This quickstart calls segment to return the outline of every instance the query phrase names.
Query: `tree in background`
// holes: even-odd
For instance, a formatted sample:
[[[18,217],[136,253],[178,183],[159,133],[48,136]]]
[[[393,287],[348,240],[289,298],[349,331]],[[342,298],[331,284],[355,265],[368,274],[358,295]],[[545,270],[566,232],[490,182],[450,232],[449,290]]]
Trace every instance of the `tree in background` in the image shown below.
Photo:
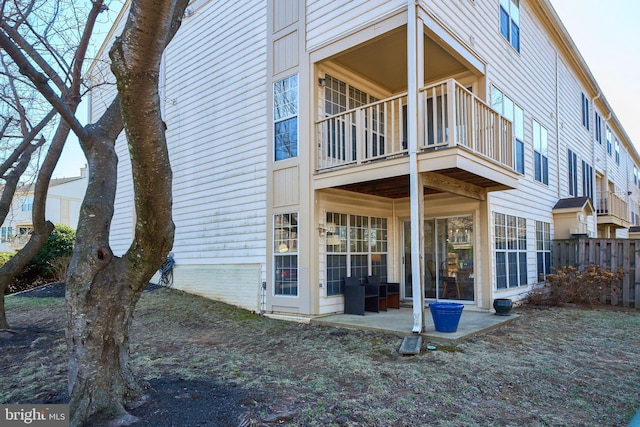
[[[129,366],[129,330],[135,306],[146,284],[163,262],[173,244],[174,228],[172,217],[172,177],[165,136],[165,125],[162,119],[158,83],[163,52],[179,27],[189,0],[132,0],[123,32],[110,49],[111,70],[117,81],[117,95],[102,116],[92,124],[83,127],[74,113],[78,100],[63,90],[50,86],[55,77],[46,73],[47,62],[38,63],[30,51],[33,44],[21,45],[18,39],[3,26],[0,35],[0,45],[12,58],[21,71],[54,107],[77,136],[88,162],[88,187],[81,209],[74,251],[67,277],[67,341],[69,356],[69,378],[71,425],[95,424],[109,422],[119,425],[134,422],[136,418],[127,413],[126,406],[142,398],[145,387],[135,377]],[[115,257],[109,245],[109,233],[114,210],[117,175],[116,137],[125,129],[132,169],[136,219],[133,243],[122,257]],[[103,0],[93,0],[91,12],[97,14],[103,6]]]
[[[20,181],[24,178],[36,152],[47,142],[42,134],[50,125],[56,115],[54,110],[42,111],[43,100],[35,89],[18,78],[19,74],[13,64],[8,64],[5,53],[0,53],[0,160],[0,179],[3,183],[0,198],[0,224],[4,222],[10,209]],[[33,211],[34,232],[28,244],[17,254],[0,267],[0,329],[8,329],[9,325],[6,318],[4,303],[4,295],[7,288],[42,246],[53,228],[53,224],[45,222],[44,209],[39,207]],[[45,179],[51,176],[53,169],[45,167],[39,175],[39,183],[35,185],[41,193],[38,198],[38,203],[42,203],[41,199],[46,197],[46,188]],[[52,149],[56,149],[55,144]]]

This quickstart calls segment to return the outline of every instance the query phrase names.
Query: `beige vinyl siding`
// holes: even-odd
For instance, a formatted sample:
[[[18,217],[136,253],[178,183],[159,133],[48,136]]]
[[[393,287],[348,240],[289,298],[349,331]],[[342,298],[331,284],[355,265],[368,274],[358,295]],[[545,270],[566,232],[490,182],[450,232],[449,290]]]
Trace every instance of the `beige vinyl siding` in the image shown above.
[[[354,31],[380,19],[380,18],[402,9],[406,10],[407,1],[401,0],[342,1],[322,0],[320,1],[308,1],[306,5],[307,22],[307,49],[312,50],[339,37]]]
[[[600,109],[596,108],[594,111],[598,112],[601,118],[602,127],[601,131],[602,131],[601,143],[595,140],[595,134],[594,137],[594,145],[593,143],[594,151],[594,170],[600,173],[604,173],[607,168],[607,157],[606,126],[606,122],[607,114],[603,113]],[[595,133],[595,117],[594,122],[593,130]],[[595,187],[593,191],[597,191]]]
[[[584,160],[592,164],[592,152],[591,133],[582,125],[582,97],[583,89],[567,67],[565,63],[561,61],[559,65],[559,120],[561,124],[559,153],[560,193],[561,198],[571,197],[569,193],[568,178],[568,149],[577,154],[578,174],[578,192],[575,196],[580,196],[582,192],[581,172],[582,173],[581,161]]]
[[[620,166],[615,161],[615,147],[611,156],[606,155],[606,140],[601,146],[594,140],[594,104],[590,103],[590,130],[583,128],[581,118],[581,95],[584,91],[590,102],[597,94],[589,93],[576,76],[576,70],[568,65],[568,61],[548,33],[548,25],[542,23],[532,11],[529,2],[524,0],[520,2],[520,53],[515,52],[499,32],[499,19],[498,2],[455,2],[437,0],[429,4],[429,10],[455,34],[489,63],[487,76],[490,84],[495,84],[525,110],[525,166],[527,175],[518,190],[522,200],[536,200],[535,204],[527,206],[530,212],[538,212],[544,216],[559,198],[568,197],[567,149],[571,148],[578,155],[578,195],[582,195],[582,159],[601,173],[606,171],[610,181],[614,181],[618,189],[626,190],[628,180],[632,179],[633,159],[638,154],[629,152],[620,136]],[[533,149],[531,145],[531,119],[539,121],[549,131],[549,188],[531,181],[530,176],[533,172]],[[504,196],[508,200],[510,192],[493,195],[492,200],[497,200]],[[556,56],[558,61],[557,70],[558,103],[556,111]],[[604,132],[607,114],[601,113]],[[466,16],[470,19],[460,20],[458,16]]]
[[[541,215],[543,220],[548,222],[551,209],[558,199],[558,181],[563,179],[559,166],[557,125],[556,120],[556,55],[543,31],[528,14],[521,12],[521,28],[527,29],[526,38],[521,36],[521,55],[517,55],[496,29],[497,52],[490,53],[497,61],[490,64],[489,83],[494,84],[524,110],[524,130],[525,174],[520,180],[518,190],[492,193],[491,206],[503,213],[530,218],[532,214]],[[541,124],[548,131],[548,186],[535,180],[533,136],[533,119]],[[492,22],[498,23],[497,4],[492,4],[490,16]],[[514,211],[513,200],[515,196],[518,200],[518,206]],[[504,212],[507,208],[512,212]],[[502,63],[498,62],[507,59]]]
[[[558,182],[566,181],[559,164],[561,159],[566,156],[566,150],[560,150],[558,157],[558,142],[556,113],[556,51],[544,28],[529,10],[525,2],[520,2],[520,54],[500,35],[498,2],[461,2],[435,1],[433,12],[450,30],[488,62],[487,102],[490,102],[490,88],[494,85],[524,110],[524,145],[525,175],[520,178],[517,190],[489,193],[489,231],[490,241],[486,243],[489,250],[491,263],[487,266],[491,272],[492,282],[495,287],[495,261],[493,247],[494,231],[493,224],[495,212],[525,218],[527,226],[527,275],[529,284],[537,280],[535,229],[535,220],[550,223],[553,231],[553,220],[551,209],[558,200]],[[534,176],[533,119],[545,127],[548,133],[548,185],[535,181]],[[519,294],[522,288],[501,290],[503,296]],[[469,19],[459,20],[458,16],[469,16]]]
[[[514,194],[520,194],[524,212],[549,212],[557,200],[558,170],[556,148],[557,141],[555,115],[556,87],[556,73],[555,69],[556,53],[544,29],[537,20],[529,11],[525,2],[520,2],[521,12],[520,24],[521,30],[521,54],[517,53],[499,32],[499,2],[452,2],[441,0],[433,3],[433,14],[464,42],[489,63],[487,77],[487,94],[478,94],[490,103],[490,88],[494,85],[524,110],[524,139],[525,176],[520,180],[518,190],[493,194],[491,199],[493,203],[501,203],[507,206],[512,205]],[[534,168],[532,122],[535,119],[548,130],[549,185],[545,185],[534,180]],[[460,20],[458,16],[468,16],[470,19]]]

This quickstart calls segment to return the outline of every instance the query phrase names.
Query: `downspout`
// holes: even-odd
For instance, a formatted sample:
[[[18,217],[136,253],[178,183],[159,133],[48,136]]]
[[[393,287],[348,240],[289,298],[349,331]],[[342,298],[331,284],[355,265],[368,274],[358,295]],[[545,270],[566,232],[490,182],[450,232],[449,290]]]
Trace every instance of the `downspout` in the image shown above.
[[[417,164],[418,140],[418,95],[419,83],[418,68],[424,66],[418,62],[420,41],[418,27],[417,9],[418,5],[415,0],[408,0],[407,4],[408,10],[408,29],[407,33],[408,71],[407,120],[409,147],[410,193],[411,243],[411,264],[413,311],[413,333],[422,333],[424,326],[424,306],[422,278],[422,268],[423,260],[421,256],[422,251],[423,215],[422,209],[424,197]]]
[[[557,170],[560,171],[560,143],[561,139],[560,134],[561,128],[560,128],[559,105],[559,55],[556,51],[555,84],[555,97],[556,139],[557,137],[556,146],[556,161],[558,164]],[[561,183],[560,173],[558,173],[557,182],[557,196],[558,200],[561,199]]]

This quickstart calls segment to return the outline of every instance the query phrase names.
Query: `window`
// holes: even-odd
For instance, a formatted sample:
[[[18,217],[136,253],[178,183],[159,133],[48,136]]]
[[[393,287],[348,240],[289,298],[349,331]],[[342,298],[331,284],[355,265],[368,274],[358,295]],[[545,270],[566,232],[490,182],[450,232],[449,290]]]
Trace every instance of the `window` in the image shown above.
[[[640,217],[638,213],[638,206],[636,205],[630,205],[631,213],[631,223],[634,225],[638,225],[638,223],[640,219]]]
[[[602,144],[602,119],[598,112],[595,112],[595,119],[594,124],[595,122],[595,128],[594,133],[595,131],[595,137],[596,141],[600,144]]]
[[[325,74],[324,92],[325,100],[325,116],[330,116],[338,114],[373,103],[379,99],[329,74]],[[329,150],[334,158],[350,161],[357,159],[358,151],[358,130],[356,126],[356,111],[350,114],[336,118],[327,123],[327,132],[331,137]],[[384,138],[386,113],[384,103],[371,106],[364,111],[365,116],[363,122],[365,130],[364,137],[364,152],[360,154],[366,158],[383,155],[385,150],[385,142]],[[351,139],[347,142],[349,125],[351,127],[350,131]]]
[[[502,35],[513,47],[518,52],[520,52],[520,19],[519,0],[500,0],[500,31]]]
[[[534,153],[534,158],[535,180],[548,185],[548,159],[547,155],[548,151],[548,133],[545,127],[539,124],[537,121],[533,120],[533,131]]]
[[[26,212],[27,211],[32,211],[33,209],[33,204],[34,196],[30,195],[31,196],[26,196],[22,198],[22,203],[21,210]]]
[[[545,222],[536,221],[536,240],[537,262],[537,276],[539,281],[543,281],[551,271],[551,247],[550,228],[550,224]]]
[[[607,151],[608,155],[612,155],[612,133],[609,127],[607,127],[606,130]]]
[[[276,161],[294,157],[297,157],[298,141],[298,76],[294,75],[279,81],[274,84],[274,131],[275,159]]]
[[[589,100],[586,95],[582,92],[582,125],[588,130],[590,129],[589,124],[590,126]]]
[[[495,225],[496,277],[496,283],[497,289],[503,289],[516,287],[527,284],[526,223],[526,219],[514,216],[496,213],[494,215]]]
[[[298,213],[288,213],[274,215],[274,246],[275,294],[279,295],[298,296],[298,258],[297,254],[298,240]]]
[[[523,109],[514,103],[510,98],[503,94],[500,90],[493,86],[492,85],[491,96],[492,108],[500,114],[512,121],[515,140],[514,144],[515,160],[515,170],[521,174],[525,174],[524,155],[524,116]]]
[[[326,237],[326,250],[327,254],[326,267],[326,277],[327,295],[335,295],[343,293],[343,280],[347,275],[347,232],[348,226],[346,214],[331,213],[327,213],[326,218],[326,222],[328,230]]]
[[[0,230],[0,242],[5,242],[9,241],[12,236],[12,227],[8,226],[10,227],[1,227]]]
[[[620,164],[620,144],[618,139],[616,137],[615,140],[615,160],[618,165]]]
[[[578,193],[577,155],[570,149],[568,151],[568,162],[569,194],[572,196],[577,197]]]
[[[592,202],[594,200],[593,189],[593,169],[587,162],[583,160],[582,163],[582,194],[583,196],[591,198]]]
[[[634,164],[633,170],[633,174],[634,184],[637,184],[638,182],[638,170],[636,166]]]
[[[387,254],[388,241],[387,232],[387,219],[327,212],[326,217],[326,226],[328,230],[326,238],[326,271],[327,295],[338,295],[343,293],[344,277],[357,277],[363,282],[368,275],[376,275],[380,277],[381,282],[387,282]]]
[[[325,115],[328,116],[338,114],[347,110],[347,84],[327,74],[325,77]]]

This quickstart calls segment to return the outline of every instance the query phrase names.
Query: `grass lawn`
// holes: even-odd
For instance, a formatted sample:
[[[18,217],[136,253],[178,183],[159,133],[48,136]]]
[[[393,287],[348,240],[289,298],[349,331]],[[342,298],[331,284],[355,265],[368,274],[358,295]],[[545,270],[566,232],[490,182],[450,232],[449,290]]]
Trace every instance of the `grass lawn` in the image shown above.
[[[519,319],[504,327],[460,344],[407,357],[397,354],[402,340],[397,336],[278,321],[182,292],[164,288],[142,294],[131,333],[131,362],[136,372],[154,387],[150,402],[133,412],[143,420],[138,425],[175,425],[424,426],[625,426],[640,407],[640,310],[561,308],[542,309],[518,308]],[[67,401],[64,329],[64,298],[7,297],[7,315],[15,333],[0,332],[0,403],[61,403]]]

